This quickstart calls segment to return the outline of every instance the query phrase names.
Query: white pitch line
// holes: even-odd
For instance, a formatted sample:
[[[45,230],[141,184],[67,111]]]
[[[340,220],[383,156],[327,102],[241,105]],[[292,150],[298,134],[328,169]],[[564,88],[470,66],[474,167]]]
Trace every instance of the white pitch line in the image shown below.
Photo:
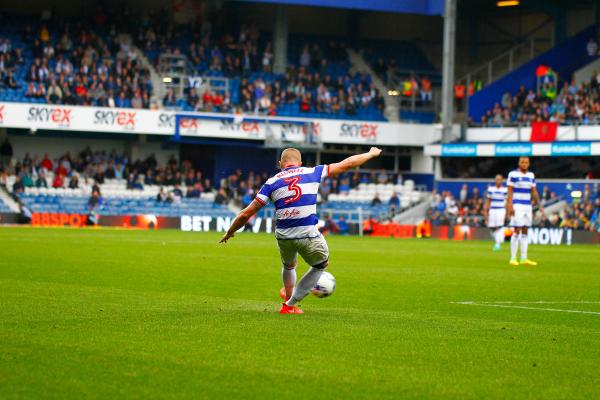
[[[600,304],[600,301],[467,301],[463,302],[452,302],[455,304],[468,304],[472,303],[485,304]]]
[[[587,314],[600,315],[600,312],[589,311],[581,310],[570,310],[562,309],[546,308],[532,307],[512,305],[500,304],[484,303],[470,302],[453,302],[453,304],[469,305],[478,306],[488,307],[507,308],[521,309],[534,310],[556,312],[574,313],[583,314]]]

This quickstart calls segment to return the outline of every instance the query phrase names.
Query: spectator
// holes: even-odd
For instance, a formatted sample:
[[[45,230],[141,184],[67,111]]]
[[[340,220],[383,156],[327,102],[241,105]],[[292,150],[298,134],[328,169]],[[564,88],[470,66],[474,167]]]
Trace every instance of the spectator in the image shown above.
[[[338,228],[338,233],[341,235],[348,235],[349,233],[349,227],[347,222],[346,221],[345,215],[341,214],[336,224]]]
[[[17,196],[24,192],[25,188],[24,184],[22,182],[20,177],[18,176],[16,176],[15,181],[13,184],[13,195],[16,196]]]
[[[5,78],[4,79],[4,83],[6,87],[13,90],[18,88],[18,85],[15,79],[12,71],[9,71]]]
[[[100,207],[103,205],[104,201],[100,194],[101,193],[97,190],[93,190],[91,196],[88,200],[88,208],[90,211],[94,211],[95,209]]]
[[[24,224],[28,224],[31,222],[32,216],[33,215],[31,211],[23,202],[19,201],[18,202],[20,214],[19,212],[19,223]]]
[[[24,186],[25,188],[29,188],[34,186],[33,180],[30,172],[28,171],[26,172],[22,172],[20,176],[21,178],[21,182]]]
[[[348,179],[349,178],[344,177],[343,180],[342,178],[338,187],[339,194],[348,195],[350,191],[350,183]]]
[[[589,38],[586,48],[588,56],[591,57],[596,57],[598,53],[598,45],[596,41],[592,38]]]
[[[548,186],[544,186],[541,196],[541,199],[544,204],[548,202],[550,200],[551,196],[551,194]]]
[[[421,101],[424,103],[428,103],[432,101],[432,93],[431,84],[430,80],[426,77],[421,78],[421,92],[420,90]]]
[[[323,226],[319,229],[320,232],[325,235],[329,233],[336,234],[339,232],[339,228],[335,222],[331,217],[330,215],[326,215],[325,218]]]
[[[223,205],[227,203],[228,201],[228,197],[224,189],[222,188],[221,187],[218,191],[216,197],[215,195],[214,204],[217,205]]]
[[[180,203],[182,198],[183,198],[183,193],[180,187],[179,183],[176,183],[174,188],[171,192],[170,194],[171,196],[172,202],[176,204]]]
[[[46,99],[49,104],[60,104],[63,96],[61,88],[60,88],[56,82],[52,81],[46,95]]]
[[[303,68],[308,68],[311,63],[311,57],[308,44],[305,44],[305,45],[302,51],[299,62],[300,66],[305,67]]]
[[[41,167],[47,171],[53,171],[53,164],[48,155],[48,153],[45,153],[43,160],[41,162]]]
[[[143,176],[140,175],[136,177],[132,185],[131,189],[136,190],[144,190],[144,186],[143,184],[144,180]]]
[[[210,179],[206,178],[204,181],[203,188],[204,188],[204,192],[209,193],[213,191],[213,187],[211,183]]]
[[[395,215],[400,209],[400,199],[395,191],[393,193],[388,203],[389,207],[389,212],[390,210],[391,215]]]
[[[75,189],[79,188],[79,178],[77,174],[73,174],[71,177],[68,187],[71,189]]]
[[[177,106],[177,101],[174,92],[172,88],[169,88],[166,95],[164,96],[163,101],[163,105],[165,108],[169,108]]]
[[[55,188],[63,188],[64,186],[64,175],[61,170],[60,172],[55,173],[53,182],[52,187]]]
[[[464,203],[467,201],[468,191],[468,186],[465,182],[462,187],[460,191],[460,196],[459,198],[460,202]]]
[[[119,163],[117,163],[114,167],[114,175],[115,179],[123,179],[124,173],[124,168],[123,164]]]
[[[189,185],[187,189],[186,196],[188,198],[199,198],[201,197],[202,189],[202,185],[199,181],[193,185]]]
[[[380,198],[379,197],[378,193],[375,193],[375,195],[371,202],[371,207],[374,207],[381,204],[382,202]]]
[[[38,177],[35,183],[35,187],[40,188],[48,188],[48,185],[44,171],[44,169],[40,169],[38,173]]]
[[[156,201],[160,203],[164,203],[168,201],[169,196],[168,195],[165,191],[163,187],[161,187],[158,194],[157,195]]]

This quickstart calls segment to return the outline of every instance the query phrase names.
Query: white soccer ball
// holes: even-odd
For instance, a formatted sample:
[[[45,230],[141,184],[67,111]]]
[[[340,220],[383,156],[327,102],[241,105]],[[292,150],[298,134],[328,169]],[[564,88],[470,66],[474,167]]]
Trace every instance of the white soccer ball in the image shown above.
[[[328,297],[332,295],[335,290],[336,286],[336,279],[331,273],[323,271],[317,283],[312,290],[312,294],[320,298]]]

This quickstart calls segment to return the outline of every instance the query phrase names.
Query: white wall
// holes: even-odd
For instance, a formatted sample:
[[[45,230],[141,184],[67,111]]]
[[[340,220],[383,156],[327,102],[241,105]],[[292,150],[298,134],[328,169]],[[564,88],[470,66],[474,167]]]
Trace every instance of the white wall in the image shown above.
[[[416,173],[433,173],[434,159],[432,157],[425,155],[423,149],[414,149],[411,153],[411,172]]]
[[[574,77],[575,81],[578,86],[582,83],[588,83],[592,78],[594,76],[600,71],[600,59],[598,59],[592,62],[578,70],[574,73]]]

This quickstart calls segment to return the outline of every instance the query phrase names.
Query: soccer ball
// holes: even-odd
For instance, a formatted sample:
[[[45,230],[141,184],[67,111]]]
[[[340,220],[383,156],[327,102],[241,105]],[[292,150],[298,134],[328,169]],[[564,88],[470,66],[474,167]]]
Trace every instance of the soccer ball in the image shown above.
[[[312,294],[320,298],[328,297],[332,295],[335,290],[336,286],[336,280],[334,276],[328,272],[323,271],[317,283],[312,290]]]

